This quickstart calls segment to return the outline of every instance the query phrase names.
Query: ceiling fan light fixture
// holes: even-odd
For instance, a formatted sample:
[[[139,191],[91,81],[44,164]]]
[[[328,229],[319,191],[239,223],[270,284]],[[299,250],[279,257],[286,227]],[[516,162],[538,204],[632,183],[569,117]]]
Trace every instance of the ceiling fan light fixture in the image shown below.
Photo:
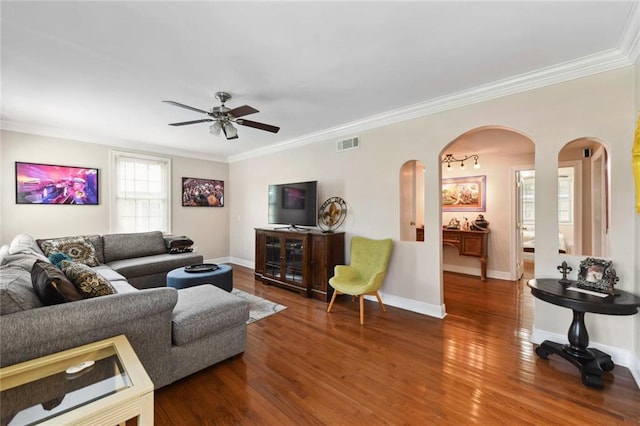
[[[225,122],[222,127],[222,129],[225,135],[227,140],[233,139],[237,139],[238,138],[237,129],[229,122]]]
[[[215,123],[211,125],[209,129],[210,133],[216,136],[219,136],[222,128],[220,123],[216,121]]]
[[[215,96],[221,102],[220,106],[212,107],[210,111],[207,111],[170,100],[164,100],[163,102],[182,108],[204,114],[207,118],[174,123],[168,123],[172,126],[181,126],[201,123],[206,122],[214,122],[209,128],[209,132],[215,136],[219,136],[222,130],[227,140],[238,139],[238,133],[237,129],[232,123],[274,133],[278,133],[279,127],[263,123],[238,118],[260,112],[257,109],[248,105],[244,105],[231,109],[225,106],[225,102],[231,99],[231,95],[227,92],[217,92]]]

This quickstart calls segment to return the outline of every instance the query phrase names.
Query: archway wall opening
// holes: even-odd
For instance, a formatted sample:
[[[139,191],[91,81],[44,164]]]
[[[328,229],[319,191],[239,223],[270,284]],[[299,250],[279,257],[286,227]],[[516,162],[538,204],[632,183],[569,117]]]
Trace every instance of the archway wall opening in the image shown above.
[[[458,227],[464,229],[481,215],[489,222],[487,276],[494,278],[509,280],[516,279],[516,232],[519,232],[516,221],[516,203],[515,170],[535,166],[535,144],[524,132],[502,125],[484,125],[465,132],[446,145],[440,154],[444,160],[449,154],[455,161],[441,163],[442,189],[442,223],[444,227]],[[474,275],[479,275],[478,258],[460,255],[455,247],[445,245],[443,252],[443,270]],[[471,157],[465,161],[457,161],[467,157]]]

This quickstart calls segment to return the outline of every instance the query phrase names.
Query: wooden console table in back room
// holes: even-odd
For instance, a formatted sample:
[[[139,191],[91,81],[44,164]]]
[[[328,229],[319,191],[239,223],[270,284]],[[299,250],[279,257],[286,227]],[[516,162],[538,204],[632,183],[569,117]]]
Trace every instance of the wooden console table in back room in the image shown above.
[[[480,260],[481,271],[480,276],[482,281],[486,281],[488,235],[490,231],[468,231],[452,229],[443,229],[443,245],[449,245],[457,248],[460,255],[467,256],[478,257]]]

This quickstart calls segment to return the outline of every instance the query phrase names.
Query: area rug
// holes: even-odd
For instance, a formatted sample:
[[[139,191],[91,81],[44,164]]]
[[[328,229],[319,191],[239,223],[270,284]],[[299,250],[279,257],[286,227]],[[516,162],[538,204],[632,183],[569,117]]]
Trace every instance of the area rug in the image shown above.
[[[270,301],[268,300],[234,288],[231,293],[245,300],[249,303],[250,317],[246,324],[251,324],[251,323],[286,309],[287,307]]]

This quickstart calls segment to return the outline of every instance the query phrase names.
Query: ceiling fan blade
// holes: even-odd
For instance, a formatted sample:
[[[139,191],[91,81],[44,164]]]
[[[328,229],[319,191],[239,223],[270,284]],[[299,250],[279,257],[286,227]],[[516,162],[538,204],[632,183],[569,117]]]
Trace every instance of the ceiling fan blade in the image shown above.
[[[171,123],[168,125],[175,126],[180,126],[194,124],[213,121],[215,120],[211,119],[199,119],[201,120],[196,120],[183,122]]]
[[[235,121],[237,124],[254,128],[267,131],[274,133],[277,133],[280,129],[279,127],[253,121],[243,119],[239,119]]]
[[[174,101],[164,100],[162,102],[168,103],[179,107],[191,110],[205,114],[209,114],[208,112],[200,109],[185,105]]]
[[[240,117],[259,112],[258,110],[248,105],[244,105],[230,110],[227,113],[237,118]]]

